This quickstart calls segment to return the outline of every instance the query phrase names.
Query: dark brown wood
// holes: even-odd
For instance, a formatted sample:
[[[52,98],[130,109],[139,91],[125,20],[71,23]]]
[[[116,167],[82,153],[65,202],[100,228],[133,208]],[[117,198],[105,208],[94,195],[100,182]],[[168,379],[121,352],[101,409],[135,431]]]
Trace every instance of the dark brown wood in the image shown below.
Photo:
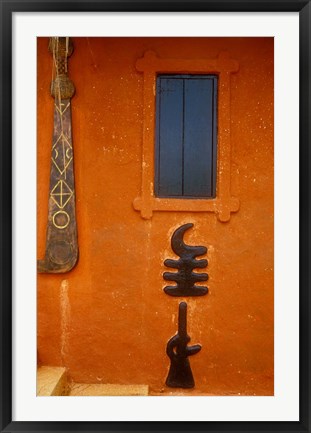
[[[167,344],[167,354],[171,361],[169,372],[166,380],[166,384],[168,387],[187,388],[193,388],[195,384],[188,357],[197,353],[202,349],[200,344],[189,346],[188,345],[191,339],[187,333],[187,303],[182,301],[179,305],[178,330],[177,334],[171,338]]]
[[[163,278],[168,281],[172,281],[176,282],[176,286],[166,286],[164,290],[166,294],[177,297],[202,296],[208,293],[208,288],[204,286],[198,286],[194,284],[198,282],[208,281],[208,273],[203,273],[193,272],[194,269],[199,268],[205,268],[209,262],[205,259],[196,260],[196,257],[207,253],[207,248],[204,246],[191,246],[184,243],[183,238],[185,231],[194,226],[190,223],[183,225],[176,229],[172,236],[171,242],[172,250],[181,258],[177,260],[171,259],[166,259],[164,262],[165,266],[172,268],[178,269],[178,272],[164,272]]]
[[[56,76],[51,85],[51,93],[55,100],[54,105],[54,126],[51,161],[49,200],[45,258],[38,261],[38,272],[47,273],[62,273],[70,271],[76,264],[78,257],[77,227],[76,223],[73,151],[71,127],[71,98],[74,94],[74,86],[67,74],[67,58],[73,51],[72,43],[66,38],[50,38],[49,48],[53,55],[53,59],[56,72]]]

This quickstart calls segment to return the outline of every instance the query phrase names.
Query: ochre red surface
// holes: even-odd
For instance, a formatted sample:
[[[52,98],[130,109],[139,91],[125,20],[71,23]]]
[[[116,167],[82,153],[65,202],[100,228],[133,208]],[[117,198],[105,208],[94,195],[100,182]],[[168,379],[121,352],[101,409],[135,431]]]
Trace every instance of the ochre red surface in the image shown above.
[[[196,387],[184,394],[243,395],[272,395],[274,366],[273,283],[273,38],[73,38],[74,52],[69,61],[69,75],[76,87],[76,93],[72,100],[72,114],[78,236],[80,257],[76,267],[67,274],[38,274],[38,355],[42,365],[65,366],[74,382],[128,384],[148,384],[153,394],[173,392],[164,385],[170,362],[165,352],[167,341],[177,332],[177,316],[179,299],[164,295],[163,260],[176,257],[171,249],[170,240],[173,231],[182,224],[191,222],[195,225],[184,238],[188,244],[208,246],[209,295],[199,298],[188,298],[188,330],[192,344],[201,343],[202,351],[190,359]],[[151,220],[144,220],[133,207],[133,201],[141,192],[143,99],[143,77],[135,68],[136,61],[147,50],[154,50],[159,57],[194,58],[215,58],[225,49],[239,64],[239,71],[231,76],[231,194],[240,200],[240,208],[228,222],[220,222],[213,212],[154,212]],[[53,120],[53,99],[49,92],[52,75],[52,57],[48,50],[48,38],[38,38],[38,258],[43,258],[48,207],[49,177]]]

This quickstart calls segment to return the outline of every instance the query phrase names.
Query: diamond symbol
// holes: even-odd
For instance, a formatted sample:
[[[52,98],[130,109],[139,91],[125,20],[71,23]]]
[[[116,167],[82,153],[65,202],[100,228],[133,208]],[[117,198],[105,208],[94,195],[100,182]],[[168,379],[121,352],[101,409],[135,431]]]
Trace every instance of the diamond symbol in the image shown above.
[[[50,194],[56,205],[61,209],[63,209],[70,200],[73,195],[73,192],[64,180],[59,180],[57,184],[55,185]]]
[[[61,133],[56,141],[53,146],[54,156],[53,154],[52,160],[54,164],[58,170],[61,175],[63,174],[69,165],[72,159],[72,151],[71,153],[72,147],[68,138],[62,131]]]

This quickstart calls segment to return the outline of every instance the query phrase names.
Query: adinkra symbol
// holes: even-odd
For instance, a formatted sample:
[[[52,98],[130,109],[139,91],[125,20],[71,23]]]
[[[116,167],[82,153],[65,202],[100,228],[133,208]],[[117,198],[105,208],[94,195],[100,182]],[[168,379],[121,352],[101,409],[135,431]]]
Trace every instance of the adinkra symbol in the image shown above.
[[[175,286],[166,286],[164,289],[165,293],[171,296],[201,296],[208,293],[208,288],[203,286],[196,286],[195,283],[209,280],[208,279],[208,274],[193,272],[194,268],[205,268],[208,263],[206,259],[198,260],[194,257],[206,254],[208,249],[204,246],[189,246],[184,243],[183,238],[185,231],[194,226],[190,223],[183,225],[176,230],[173,235],[171,241],[172,250],[181,258],[177,260],[168,259],[164,261],[165,266],[178,269],[177,273],[170,272],[166,272],[163,274],[163,278],[168,281],[174,281],[178,284]]]
[[[196,345],[188,346],[190,339],[189,335],[187,333],[187,306],[186,302],[181,302],[179,305],[178,328],[177,334],[171,338],[167,344],[166,352],[171,361],[169,372],[166,381],[166,385],[170,387],[193,388],[195,384],[189,361],[188,357],[198,353],[201,349],[201,345],[197,344]]]
[[[68,185],[64,180],[59,180],[52,190],[50,194],[54,202],[58,207],[58,208],[63,209],[67,204],[73,196],[73,192]]]
[[[65,206],[66,206],[73,196],[73,192],[68,185],[64,180],[59,180],[52,190],[50,194],[53,201],[57,206],[60,210],[54,213],[52,217],[52,221],[54,226],[59,229],[64,229],[68,226],[70,221],[70,217],[68,213],[64,211]]]
[[[63,175],[66,171],[72,160],[72,147],[68,138],[62,131],[53,145],[53,153],[52,160],[60,175]]]

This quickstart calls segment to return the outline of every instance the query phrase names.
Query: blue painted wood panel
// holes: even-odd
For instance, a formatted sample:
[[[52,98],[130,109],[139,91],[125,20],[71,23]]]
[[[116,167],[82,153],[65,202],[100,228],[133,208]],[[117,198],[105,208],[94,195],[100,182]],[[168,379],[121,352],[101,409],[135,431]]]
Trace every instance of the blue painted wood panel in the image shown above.
[[[182,196],[183,164],[183,81],[162,78],[158,80],[157,97],[157,112],[158,116],[157,129],[157,154],[158,158],[157,165],[157,191],[159,196]]]
[[[208,79],[189,79],[184,82],[185,87],[184,106],[184,171],[183,194],[185,196],[201,197],[212,196],[212,169],[213,147],[213,81]]]
[[[155,191],[156,196],[163,197],[208,198],[215,197],[216,186],[217,96],[217,77],[201,75],[160,75],[157,80],[156,150]]]

